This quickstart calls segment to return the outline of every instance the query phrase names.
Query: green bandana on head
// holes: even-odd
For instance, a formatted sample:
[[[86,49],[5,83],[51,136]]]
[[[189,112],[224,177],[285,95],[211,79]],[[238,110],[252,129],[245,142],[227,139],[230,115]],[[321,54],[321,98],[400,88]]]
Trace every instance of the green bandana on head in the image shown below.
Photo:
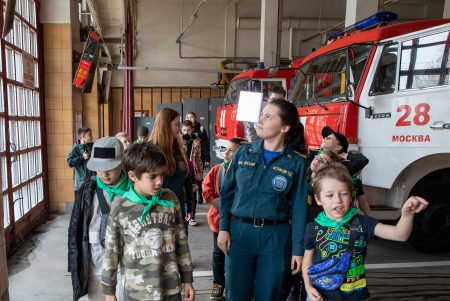
[[[315,220],[320,226],[336,228],[337,229],[345,229],[344,225],[350,221],[354,216],[358,214],[358,210],[357,209],[353,207],[349,209],[341,220],[337,222],[326,216],[325,212],[323,210],[315,219]]]
[[[97,176],[96,180],[97,184],[98,187],[103,190],[108,192],[108,194],[107,198],[109,202],[112,202],[115,194],[123,196],[129,189],[131,185],[131,182],[125,173],[122,173],[121,179],[120,180],[116,185],[112,187],[106,184]]]
[[[135,191],[133,186],[131,186],[129,190],[122,196],[134,203],[138,204],[142,204],[146,205],[141,217],[141,223],[144,223],[145,220],[152,207],[155,205],[168,206],[172,207],[176,207],[176,205],[170,201],[160,199],[162,195],[164,189],[160,189],[160,191],[158,195],[150,197],[152,199],[148,199],[144,196],[140,194]]]

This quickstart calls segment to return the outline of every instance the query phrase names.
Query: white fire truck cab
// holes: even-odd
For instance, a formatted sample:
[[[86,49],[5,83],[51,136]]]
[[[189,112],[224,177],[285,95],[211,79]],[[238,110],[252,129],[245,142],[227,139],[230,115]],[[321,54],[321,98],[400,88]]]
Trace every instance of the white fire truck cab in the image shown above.
[[[415,217],[414,230],[409,242],[417,249],[426,252],[448,251],[450,246],[450,94],[449,77],[450,19],[410,22],[380,27],[352,34],[332,42],[306,57],[302,62],[290,100],[297,104],[300,118],[305,127],[305,139],[309,149],[318,149],[322,141],[321,130],[326,125],[347,136],[351,148],[356,149],[363,153],[370,161],[361,174],[365,192],[375,217],[384,220],[396,220],[400,215],[402,205],[410,195],[424,196],[430,203],[428,209]]]

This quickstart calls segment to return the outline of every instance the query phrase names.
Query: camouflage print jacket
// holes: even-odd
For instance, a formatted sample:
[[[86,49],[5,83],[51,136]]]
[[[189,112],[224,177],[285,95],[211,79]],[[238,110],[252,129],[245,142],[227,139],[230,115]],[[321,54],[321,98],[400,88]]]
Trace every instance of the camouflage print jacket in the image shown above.
[[[119,196],[114,196],[119,199],[112,202],[105,241],[105,256],[103,262],[102,279],[103,293],[110,295],[114,295],[117,282],[118,267],[120,264],[125,282],[124,291],[125,300],[162,300],[168,296],[179,294],[181,290],[181,283],[193,283],[193,278],[191,257],[182,217],[180,204],[175,194],[168,189],[164,189],[161,199],[168,200],[174,203],[177,207],[154,205],[143,224],[140,223],[145,205],[137,204]]]

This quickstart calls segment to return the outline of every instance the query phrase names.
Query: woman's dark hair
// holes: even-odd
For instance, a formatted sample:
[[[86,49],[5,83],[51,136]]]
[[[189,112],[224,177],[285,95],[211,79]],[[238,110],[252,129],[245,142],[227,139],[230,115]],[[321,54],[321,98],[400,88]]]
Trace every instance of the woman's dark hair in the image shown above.
[[[146,142],[139,144],[132,144],[127,150],[124,155],[123,162],[123,167],[126,173],[133,171],[136,175],[139,180],[143,173],[149,173],[160,168],[165,169],[167,165],[167,161],[166,157],[160,148],[154,144],[150,142]]]
[[[306,154],[304,134],[304,128],[302,123],[300,122],[297,109],[293,104],[289,102],[284,99],[274,99],[267,105],[272,105],[276,106],[279,110],[279,115],[282,121],[283,125],[287,125],[291,127],[285,136],[286,145],[287,143],[295,150],[303,154]]]

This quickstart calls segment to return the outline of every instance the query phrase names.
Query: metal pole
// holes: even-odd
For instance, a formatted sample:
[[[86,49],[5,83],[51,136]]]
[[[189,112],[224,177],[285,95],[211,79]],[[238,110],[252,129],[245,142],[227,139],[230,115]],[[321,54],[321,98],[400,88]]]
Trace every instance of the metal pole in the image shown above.
[[[122,108],[122,131],[127,132],[134,141],[135,135],[133,128],[133,105],[134,101],[133,100],[134,95],[133,90],[133,70],[124,70],[124,92]],[[131,15],[131,11],[129,5],[127,5],[126,10],[126,43],[125,61],[128,66],[133,66],[133,24]]]

